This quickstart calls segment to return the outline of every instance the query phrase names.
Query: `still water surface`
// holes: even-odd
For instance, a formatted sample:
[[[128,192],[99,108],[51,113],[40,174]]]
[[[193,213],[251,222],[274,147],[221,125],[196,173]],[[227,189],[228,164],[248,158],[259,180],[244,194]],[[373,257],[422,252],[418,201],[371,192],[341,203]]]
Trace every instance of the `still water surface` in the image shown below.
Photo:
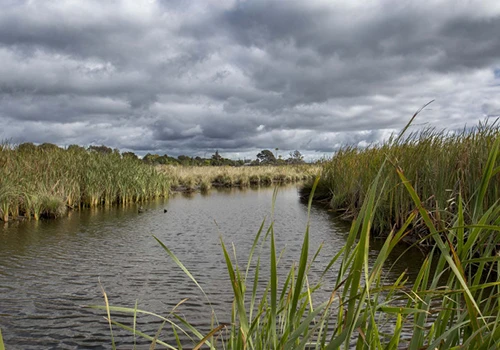
[[[220,244],[221,235],[227,246],[234,242],[239,262],[243,265],[262,220],[266,218],[266,228],[271,220],[273,188],[261,189],[213,191],[209,195],[195,194],[189,196],[178,194],[168,200],[148,203],[146,213],[138,213],[137,207],[90,210],[70,213],[68,218],[50,221],[13,223],[0,227],[0,326],[7,349],[109,349],[111,344],[108,325],[104,319],[104,312],[88,309],[81,306],[104,303],[99,280],[106,291],[111,305],[133,307],[137,299],[139,309],[167,315],[178,302],[185,298],[190,298],[177,311],[194,324],[204,329],[210,328],[211,309],[203,295],[166,254],[154,239],[153,235],[163,241],[180,259],[204,288],[220,322],[228,322],[232,296]],[[279,189],[274,211],[274,226],[277,250],[285,249],[278,271],[283,279],[291,264],[298,261],[302,239],[307,222],[307,205],[300,201],[295,187],[284,187]],[[312,280],[320,275],[323,269],[344,244],[348,226],[337,220],[325,208],[313,207],[311,213],[310,244],[312,252],[323,243],[323,247],[310,276]],[[420,253],[414,252],[404,261],[397,262],[389,274],[395,276],[408,268],[413,275],[419,267]],[[126,332],[118,329],[114,331],[118,348],[132,348],[134,339]],[[138,328],[153,335],[160,324],[150,318],[143,317],[138,319]],[[335,270],[325,281],[325,301],[328,294],[328,286],[334,284]],[[167,327],[160,338],[171,339],[171,330]],[[126,322],[131,320],[111,314],[116,320]],[[138,342],[140,348],[147,348],[147,342]],[[375,256],[378,251],[374,247],[370,255]]]

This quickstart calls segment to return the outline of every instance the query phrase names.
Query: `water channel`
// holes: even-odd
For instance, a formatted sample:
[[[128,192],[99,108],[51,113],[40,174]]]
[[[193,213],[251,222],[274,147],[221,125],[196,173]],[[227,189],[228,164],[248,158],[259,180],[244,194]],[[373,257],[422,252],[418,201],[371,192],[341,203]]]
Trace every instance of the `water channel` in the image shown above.
[[[264,217],[267,227],[271,219],[273,188],[246,189],[212,190],[209,194],[175,195],[167,199],[146,204],[144,213],[138,213],[138,207],[87,210],[72,212],[65,219],[9,223],[0,226],[0,326],[7,349],[109,349],[111,343],[109,329],[102,311],[90,309],[82,306],[104,303],[100,282],[105,289],[111,305],[131,307],[137,302],[140,309],[167,315],[178,302],[185,298],[190,298],[177,311],[193,324],[208,330],[211,320],[211,310],[205,298],[195,285],[177,266],[154,239],[153,235],[163,241],[179,258],[197,279],[207,294],[220,322],[229,322],[232,294],[221,249],[220,236],[228,246],[234,243],[240,264],[244,265],[248,251]],[[285,249],[278,272],[284,277],[293,262],[298,261],[302,239],[307,222],[307,204],[300,201],[296,186],[280,187],[275,205],[274,222],[277,250]],[[337,219],[323,207],[313,207],[311,212],[310,241],[311,251],[315,251],[322,242],[324,246],[311,272],[313,280],[343,245],[349,227]],[[410,276],[418,271],[421,254],[413,251],[406,259],[398,262],[389,273],[395,276],[408,268]],[[132,348],[134,339],[126,332],[115,328],[114,333],[118,348]],[[138,320],[138,328],[153,336],[160,323],[144,316]],[[324,284],[327,297],[329,281],[334,284],[335,270]],[[172,339],[168,327],[162,333],[162,339]],[[138,348],[148,348],[146,341],[138,341]],[[372,257],[378,254],[375,241]],[[116,319],[126,322],[119,314]]]

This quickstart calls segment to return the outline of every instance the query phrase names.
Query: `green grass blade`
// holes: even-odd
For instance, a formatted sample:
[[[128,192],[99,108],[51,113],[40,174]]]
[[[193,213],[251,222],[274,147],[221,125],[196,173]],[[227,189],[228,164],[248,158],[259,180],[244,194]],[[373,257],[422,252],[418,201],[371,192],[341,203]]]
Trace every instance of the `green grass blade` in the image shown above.
[[[245,282],[247,279],[250,267],[252,260],[253,255],[260,238],[261,234],[263,231],[264,226],[265,222],[265,219],[264,219],[261,224],[258,231],[257,230],[257,234],[255,237],[251,248],[249,254],[246,270],[245,275]]]
[[[195,284],[203,294],[205,298],[209,304],[211,308],[213,313],[215,314],[215,311],[214,311],[211,303],[207,295],[201,286],[198,282],[190,272],[182,263],[172,251],[162,242],[155,236],[152,237],[162,246],[162,247],[172,259],[182,270]]]
[[[156,313],[151,312],[144,310],[126,307],[112,306],[93,305],[89,305],[88,308],[100,310],[107,310],[124,313],[131,314],[133,315],[134,313],[147,315],[152,316],[160,320],[165,321],[175,327],[192,340],[192,338],[186,331],[171,320],[167,318]],[[199,339],[203,338],[202,334],[184,320],[181,323],[185,324]],[[179,319],[179,317],[175,314],[171,314],[175,317]]]
[[[176,348],[162,341],[156,339],[156,338],[142,332],[135,330],[135,332],[133,328],[113,320],[111,320],[111,323],[121,328],[130,332],[134,332],[134,334],[135,334],[143,338],[157,343],[169,349],[171,349],[175,350]]]
[[[479,319],[483,319],[481,312],[469,289],[463,273],[463,269],[459,266],[458,267],[450,254],[449,247],[444,243],[418,196],[413,187],[400,169],[397,169],[398,174],[418,209],[421,216],[432,234],[432,236],[445,259],[455,275],[457,279],[464,289],[464,295],[471,319],[473,328],[476,331],[479,327],[479,323],[476,315],[480,315]]]
[[[179,335],[178,334],[176,327],[172,325],[171,327],[174,335],[174,337],[176,341],[177,347],[178,349],[182,349],[182,346]]]
[[[228,272],[231,282],[233,290],[235,301],[237,308],[237,312],[238,318],[240,322],[240,329],[241,341],[246,344],[246,340],[248,335],[249,328],[249,324],[246,313],[244,302],[244,297],[241,290],[240,285],[240,281],[237,279],[234,268],[229,255],[221,237],[221,244]]]
[[[0,350],[5,350],[5,347],[2,335],[1,328],[0,330]]]
[[[107,315],[107,320],[109,325],[111,338],[112,345],[112,349],[114,350],[116,349],[113,332],[112,323],[110,312],[110,308],[108,298],[106,293],[102,285],[99,280],[100,287],[101,285],[101,289],[105,302],[105,308]]]
[[[134,305],[133,321],[133,325],[134,341],[134,345],[133,349],[135,350],[136,348],[136,336],[135,330],[136,332],[137,317],[137,313],[138,301],[136,298],[135,307]]]
[[[160,340],[159,342],[158,339],[160,335],[161,331],[163,328],[166,322],[167,321],[163,321],[162,323],[155,334],[154,339],[153,337],[152,342],[150,346],[149,350],[154,350],[156,347],[157,342],[159,344],[160,344]]]
[[[324,302],[316,308],[316,310],[310,313],[290,335],[284,347],[286,349],[290,349],[294,348],[294,344],[298,341],[300,336],[311,327],[312,321],[315,317],[325,309],[329,304],[328,302]],[[303,338],[307,338],[307,336]]]
[[[217,333],[222,329],[226,327],[226,325],[222,324],[217,327],[213,329],[193,348],[193,350],[197,350],[201,348],[213,335]]]
[[[291,303],[290,307],[289,322],[290,326],[293,322],[300,294],[301,294],[302,288],[304,281],[305,271],[307,266],[307,262],[309,245],[309,229],[307,226],[303,241],[301,253],[298,268],[297,277],[295,282],[295,286],[293,290],[293,294]]]
[[[482,215],[484,199],[488,188],[489,183],[494,173],[495,169],[495,163],[497,159],[498,155],[498,151],[500,143],[500,138],[497,138],[494,143],[490,151],[486,165],[484,171],[479,187],[479,191],[476,197],[473,216],[474,220],[480,215]]]
[[[277,287],[277,272],[276,251],[275,246],[274,229],[271,232],[271,258],[270,256],[271,262],[270,270],[271,276],[271,287],[270,291],[271,303],[271,309],[270,320],[272,343],[274,348],[277,348],[278,341],[277,337],[276,328],[277,300],[277,296],[278,292]]]

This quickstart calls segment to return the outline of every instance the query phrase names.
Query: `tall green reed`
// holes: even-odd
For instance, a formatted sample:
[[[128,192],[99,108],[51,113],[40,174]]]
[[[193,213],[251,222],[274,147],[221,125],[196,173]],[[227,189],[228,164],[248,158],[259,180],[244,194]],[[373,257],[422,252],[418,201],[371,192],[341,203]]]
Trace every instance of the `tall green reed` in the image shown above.
[[[63,215],[67,207],[72,208],[107,206],[118,204],[126,205],[168,195],[170,186],[168,175],[159,172],[154,168],[130,157],[123,157],[117,152],[106,154],[86,150],[80,147],[71,147],[65,150],[57,147],[26,146],[26,145],[15,146],[4,144],[0,147],[0,217],[4,222],[19,215],[37,220],[42,216],[56,217]]]
[[[368,192],[368,188],[379,170],[388,157],[402,169],[407,177],[412,180],[413,187],[418,195],[432,211],[431,217],[436,223],[442,219],[450,223],[457,211],[457,202],[458,194],[462,196],[466,218],[472,215],[473,197],[482,180],[482,170],[487,165],[488,155],[500,133],[498,123],[480,123],[477,127],[456,132],[439,131],[434,129],[426,129],[414,132],[396,139],[392,139],[381,145],[376,145],[363,149],[345,147],[340,150],[329,160],[323,163],[322,176],[316,192],[316,199],[328,201],[331,208],[341,213],[343,217],[350,220],[357,216]],[[394,225],[399,228],[413,209],[414,203],[406,188],[402,185],[396,172],[391,167],[384,167],[383,176],[387,183],[385,191],[380,194],[380,200],[374,218],[373,226],[376,231],[383,233],[390,231]],[[493,179],[485,191],[483,198],[484,206],[491,206],[496,202],[499,192],[500,174],[492,174]],[[406,238],[410,241],[417,241],[428,233],[425,225],[421,219],[412,223],[413,234]],[[312,183],[304,187],[303,193],[308,194]]]

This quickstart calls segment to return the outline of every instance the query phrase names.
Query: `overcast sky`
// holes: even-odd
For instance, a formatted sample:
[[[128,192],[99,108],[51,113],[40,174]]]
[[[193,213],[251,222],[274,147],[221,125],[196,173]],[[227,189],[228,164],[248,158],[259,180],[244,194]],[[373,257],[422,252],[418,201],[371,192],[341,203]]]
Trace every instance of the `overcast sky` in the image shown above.
[[[142,1],[47,1],[0,0],[0,140],[16,143],[24,142],[107,146],[143,155],[147,152],[174,155],[209,156],[217,149],[223,156],[236,159],[253,158],[259,150],[279,148],[281,155],[297,149],[311,159],[329,155],[343,144],[364,145],[382,140],[403,127],[417,109],[431,100],[436,99],[418,118],[417,125],[451,129],[470,127],[490,116],[500,116],[500,0],[366,1],[327,0],[273,1],[188,0]]]

